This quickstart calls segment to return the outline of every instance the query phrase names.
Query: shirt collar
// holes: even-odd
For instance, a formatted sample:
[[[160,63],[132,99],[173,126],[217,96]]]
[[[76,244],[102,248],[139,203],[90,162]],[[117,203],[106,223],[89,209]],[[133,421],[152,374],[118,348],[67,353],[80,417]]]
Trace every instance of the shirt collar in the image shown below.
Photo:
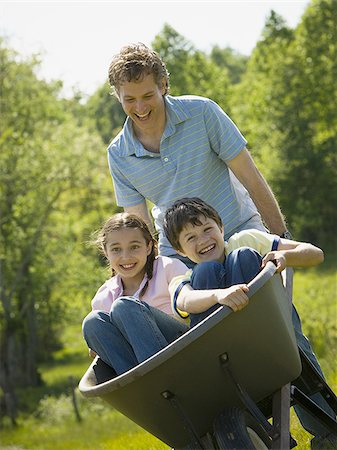
[[[173,97],[168,95],[164,97],[167,122],[163,134],[163,140],[174,134],[176,125],[189,119],[192,116],[186,107],[185,103],[181,101],[180,97]],[[120,141],[119,150],[119,155],[124,157],[133,155],[134,154],[139,157],[144,156],[160,156],[159,154],[155,154],[144,149],[144,148],[138,139],[134,135],[132,124],[132,120],[128,117],[127,117],[122,130],[117,137]]]
[[[108,280],[107,279],[107,284],[109,289],[113,294],[114,299],[116,299],[119,297],[123,296],[123,284],[120,275],[117,274]],[[148,279],[148,277],[146,273],[138,289],[133,295],[133,297],[139,298],[140,293]]]

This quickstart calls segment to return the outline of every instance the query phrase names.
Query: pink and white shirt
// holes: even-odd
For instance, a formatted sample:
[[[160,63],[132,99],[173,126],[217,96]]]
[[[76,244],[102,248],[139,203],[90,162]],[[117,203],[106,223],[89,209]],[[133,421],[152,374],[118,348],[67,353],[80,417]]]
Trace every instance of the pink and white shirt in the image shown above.
[[[164,256],[157,256],[154,262],[153,275],[149,281],[147,289],[141,300],[152,306],[157,308],[169,315],[173,316],[171,305],[171,301],[168,287],[172,279],[177,276],[185,274],[188,269],[184,263],[177,259],[171,258]],[[115,300],[123,295],[123,289],[122,280],[118,274],[109,279],[99,288],[92,301],[92,310],[102,310],[109,313],[112,304]],[[140,285],[138,290],[133,296],[138,298],[141,291],[147,280],[146,274]]]

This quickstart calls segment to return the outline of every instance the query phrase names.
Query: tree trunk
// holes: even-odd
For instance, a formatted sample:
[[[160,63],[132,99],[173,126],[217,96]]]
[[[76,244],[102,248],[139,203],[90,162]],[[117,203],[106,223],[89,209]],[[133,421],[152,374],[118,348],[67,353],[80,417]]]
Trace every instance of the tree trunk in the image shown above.
[[[26,311],[27,322],[27,327],[26,332],[24,337],[25,341],[25,384],[32,386],[36,386],[40,384],[41,380],[37,367],[37,340],[36,317],[35,312],[34,305],[31,300]]]
[[[11,353],[11,349],[13,346],[14,336],[11,336],[10,332],[5,325],[1,338],[0,353],[0,359],[2,362],[0,366],[0,384],[3,394],[5,409],[5,414],[10,418],[13,425],[16,425],[17,409],[17,400],[14,389],[14,380],[11,374],[11,368],[15,365],[9,356]]]

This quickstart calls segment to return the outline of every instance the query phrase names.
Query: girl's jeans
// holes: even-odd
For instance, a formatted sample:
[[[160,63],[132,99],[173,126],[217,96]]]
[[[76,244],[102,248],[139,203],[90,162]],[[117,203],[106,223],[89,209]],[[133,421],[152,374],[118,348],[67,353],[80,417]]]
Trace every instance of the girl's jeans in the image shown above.
[[[123,296],[113,302],[110,313],[99,311],[93,311],[87,315],[83,322],[83,334],[89,348],[95,351],[103,361],[113,368],[118,375],[134,367],[165,347],[188,330],[188,326],[182,323],[158,309],[150,306],[146,303],[132,296]]]
[[[230,253],[226,258],[223,264],[213,261],[198,264],[193,269],[191,280],[191,286],[195,289],[212,289],[229,287],[235,284],[249,283],[257,274],[260,271],[262,258],[255,250],[247,247],[243,247]],[[323,376],[320,366],[308,340],[302,333],[301,322],[297,312],[294,306],[292,306],[292,319],[298,346],[303,350],[318,371]],[[326,428],[317,421],[301,407],[295,406],[294,408],[303,427],[312,434],[316,436],[326,436],[329,432]],[[335,418],[334,412],[326,402],[319,392],[309,397],[314,401],[332,417]],[[199,314],[191,314],[191,326],[194,326],[215,310],[221,306],[216,305],[204,312]]]

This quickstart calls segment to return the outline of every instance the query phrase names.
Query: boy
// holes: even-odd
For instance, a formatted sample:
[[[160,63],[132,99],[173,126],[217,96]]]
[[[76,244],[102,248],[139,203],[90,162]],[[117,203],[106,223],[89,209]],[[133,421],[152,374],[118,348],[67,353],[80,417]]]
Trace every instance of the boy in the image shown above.
[[[324,258],[323,251],[312,244],[283,239],[278,236],[255,230],[244,230],[231,236],[226,243],[224,239],[224,230],[220,216],[212,207],[198,198],[185,198],[174,203],[166,212],[164,222],[164,231],[172,246],[178,254],[191,260],[197,265],[184,276],[176,277],[172,280],[169,287],[174,311],[181,317],[191,316],[191,328],[222,305],[227,305],[235,311],[240,310],[248,304],[248,284],[269,260],[274,260],[278,273],[287,267],[306,267],[316,265],[322,262]],[[312,441],[312,448],[327,448],[319,446],[324,442],[336,441],[323,426],[299,407],[294,407],[304,428],[316,437]],[[322,375],[322,371],[307,339],[302,333],[300,319],[293,305],[292,314],[297,343]],[[316,394],[311,398],[333,417],[334,413],[320,394]]]

